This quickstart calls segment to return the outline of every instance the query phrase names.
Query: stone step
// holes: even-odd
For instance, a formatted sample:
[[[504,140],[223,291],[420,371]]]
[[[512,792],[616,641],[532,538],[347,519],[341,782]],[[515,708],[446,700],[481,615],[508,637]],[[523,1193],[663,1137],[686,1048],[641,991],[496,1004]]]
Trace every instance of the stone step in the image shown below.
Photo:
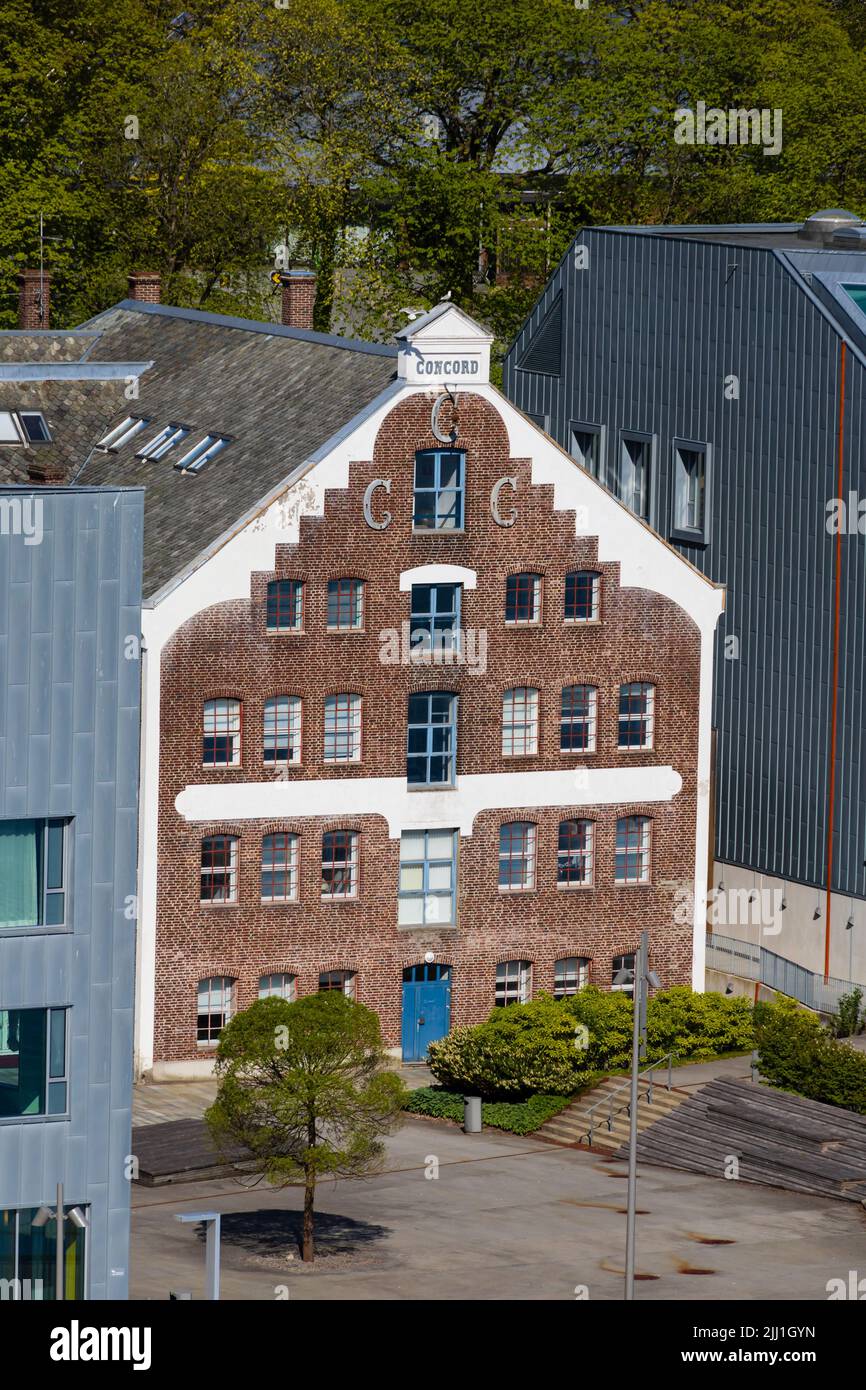
[[[608,1078],[545,1124],[535,1133],[535,1137],[551,1143],[570,1146],[581,1145],[589,1147],[588,1132],[590,1124],[590,1112],[595,1105],[591,1148],[616,1151],[630,1134],[628,1107],[630,1098],[629,1091],[623,1087],[621,1078]],[[667,1089],[656,1082],[652,1088],[652,1102],[648,1098],[649,1084],[643,1081],[639,1088],[637,1123],[638,1132],[642,1133],[663,1117],[672,1113],[687,1097],[687,1092]],[[615,1111],[608,1129],[606,1103],[611,1095],[615,1095]]]

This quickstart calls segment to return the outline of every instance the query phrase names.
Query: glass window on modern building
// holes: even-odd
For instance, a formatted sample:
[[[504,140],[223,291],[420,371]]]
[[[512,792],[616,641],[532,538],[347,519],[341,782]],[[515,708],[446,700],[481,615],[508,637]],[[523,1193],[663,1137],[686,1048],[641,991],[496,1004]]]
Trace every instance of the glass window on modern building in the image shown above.
[[[652,453],[652,437],[623,434],[621,441],[619,467],[615,481],[615,494],[636,515],[645,520],[650,519],[650,496]]]
[[[57,1296],[57,1242],[56,1215],[44,1220],[44,1209],[37,1207],[16,1209],[0,1209],[0,1300],[21,1301],[54,1301]],[[82,1219],[87,1223],[89,1209],[64,1205],[62,1268],[65,1300],[83,1301],[86,1295],[85,1278],[85,1246],[88,1234],[87,1224],[80,1224]]]
[[[62,925],[66,924],[69,823],[59,819],[0,819],[0,931]]]
[[[707,447],[702,445],[687,444],[676,441],[673,446],[674,458],[674,532],[679,536],[701,542],[705,539],[707,476]]]
[[[63,1008],[35,1009],[0,1009],[0,1118],[67,1114],[68,1105],[67,1009]]]

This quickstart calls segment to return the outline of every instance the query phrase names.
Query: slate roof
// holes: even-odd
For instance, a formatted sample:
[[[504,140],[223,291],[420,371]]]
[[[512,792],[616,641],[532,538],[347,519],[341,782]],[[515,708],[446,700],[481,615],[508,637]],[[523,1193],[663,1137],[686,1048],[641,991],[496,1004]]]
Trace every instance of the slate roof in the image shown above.
[[[189,310],[124,301],[80,326],[89,336],[79,339],[88,363],[154,362],[140,377],[138,398],[125,399],[123,383],[50,383],[54,395],[76,394],[75,424],[68,429],[69,444],[55,446],[73,461],[66,481],[87,486],[145,487],[144,598],[150,597],[181,572],[383,390],[396,374],[396,348]],[[172,465],[184,450],[182,445],[157,462],[135,458],[135,450],[173,421],[188,427],[187,449],[205,434],[227,435],[233,442],[197,474],[183,474]],[[114,453],[93,450],[94,444],[127,415],[146,416],[151,424],[138,439]],[[39,400],[39,390],[29,387],[28,402]]]

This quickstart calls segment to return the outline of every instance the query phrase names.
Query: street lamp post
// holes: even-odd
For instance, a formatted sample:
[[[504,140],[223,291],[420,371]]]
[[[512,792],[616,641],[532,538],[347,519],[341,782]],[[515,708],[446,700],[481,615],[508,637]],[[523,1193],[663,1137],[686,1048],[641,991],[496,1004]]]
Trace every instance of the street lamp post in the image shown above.
[[[58,1182],[56,1189],[56,1205],[54,1209],[44,1205],[39,1208],[33,1220],[33,1227],[40,1228],[55,1219],[55,1300],[65,1301],[64,1246],[65,1222],[69,1219],[77,1228],[86,1230],[89,1224],[88,1217],[78,1206],[74,1207],[68,1212],[64,1212],[64,1195],[63,1182]],[[85,1285],[87,1250],[85,1247]],[[88,1290],[85,1288],[85,1298]]]
[[[641,932],[639,948],[636,954],[633,981],[633,1024],[628,1177],[625,1282],[624,1299],[631,1302],[634,1298],[636,1221],[637,1138],[639,1065],[646,1053],[647,997],[649,987],[656,988],[661,984],[658,976],[648,968],[648,931]]]

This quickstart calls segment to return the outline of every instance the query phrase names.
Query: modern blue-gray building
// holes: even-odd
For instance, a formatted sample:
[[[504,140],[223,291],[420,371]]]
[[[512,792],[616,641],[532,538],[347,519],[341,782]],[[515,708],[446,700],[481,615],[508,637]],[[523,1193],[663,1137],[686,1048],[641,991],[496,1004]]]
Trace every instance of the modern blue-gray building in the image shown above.
[[[61,1283],[63,1298],[121,1299],[127,1296],[129,1239],[131,1102],[135,945],[140,672],[139,656],[143,505],[141,489],[18,487],[0,489],[0,1298],[55,1298]],[[62,1184],[62,1259],[57,1261],[57,1184]]]
[[[866,499],[866,357],[866,225],[854,214],[832,209],[793,225],[588,228],[576,237],[508,353],[504,370],[505,393],[567,451],[709,577],[727,587],[727,608],[718,629],[715,693],[715,924],[718,931],[762,944],[812,970],[866,982],[866,739],[862,709],[866,690]]]

